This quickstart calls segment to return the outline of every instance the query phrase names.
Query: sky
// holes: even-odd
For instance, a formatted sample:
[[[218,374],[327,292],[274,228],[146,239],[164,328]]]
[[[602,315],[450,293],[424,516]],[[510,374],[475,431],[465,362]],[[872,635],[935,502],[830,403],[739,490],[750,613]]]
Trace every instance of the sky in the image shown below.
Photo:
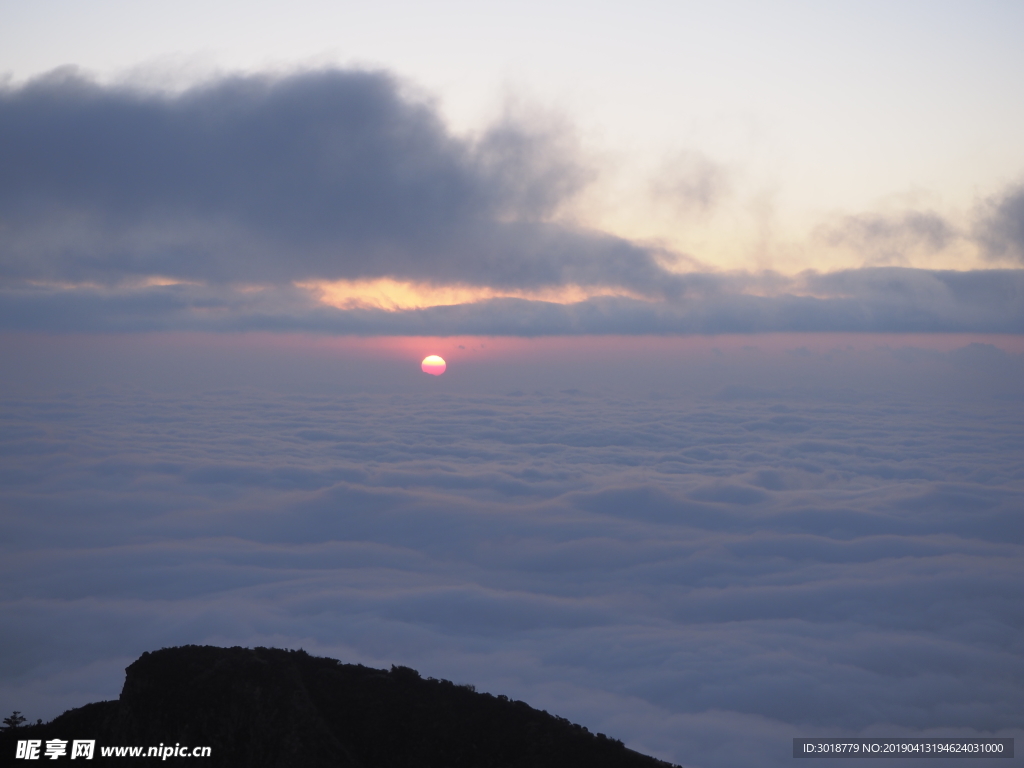
[[[42,718],[119,693],[124,667],[144,651],[186,643],[286,646],[378,667],[398,664],[528,702],[690,768],[788,765],[794,736],[1020,736],[1024,696],[1024,156],[1024,62],[1021,3],[471,3],[0,2],[0,475],[0,708]],[[448,361],[443,376],[424,375],[419,361],[434,353]]]

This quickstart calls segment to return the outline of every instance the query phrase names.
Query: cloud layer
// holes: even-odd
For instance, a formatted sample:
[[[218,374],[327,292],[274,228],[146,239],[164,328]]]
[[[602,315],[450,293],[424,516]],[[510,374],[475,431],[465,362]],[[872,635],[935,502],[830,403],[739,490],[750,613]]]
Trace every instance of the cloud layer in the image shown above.
[[[242,331],[309,331],[336,334],[444,336],[448,335],[691,334],[811,331],[860,332],[939,332],[1024,333],[1024,270],[995,270],[963,272],[886,268],[866,268],[825,274],[806,273],[791,279],[777,274],[690,274],[673,276],[677,299],[656,301],[620,296],[598,296],[572,304],[508,297],[455,305],[399,310],[365,307],[342,309],[320,303],[317,292],[293,286],[240,291],[221,286],[174,285],[113,289],[94,286],[72,290],[50,286],[1,287],[0,328],[7,330],[86,331],[113,332],[167,330]]]
[[[1024,659],[1022,655],[1024,452],[1020,361],[979,344],[945,353],[909,349],[862,354],[822,379],[842,350],[825,355],[792,348],[777,361],[748,347],[678,357],[664,372],[662,354],[623,358],[618,389],[606,389],[607,355],[590,370],[567,358],[530,374],[550,385],[537,391],[497,393],[492,386],[449,395],[444,376],[409,394],[380,394],[394,377],[380,368],[376,394],[273,394],[237,389],[192,394],[94,387],[80,375],[50,376],[54,393],[5,394],[2,406],[2,621],[6,652],[0,660],[0,705],[46,718],[73,704],[117,694],[125,664],[145,649],[190,642],[285,645],[379,666],[397,663],[529,702],[688,766],[789,765],[791,738],[812,735],[1021,735],[1018,714],[1024,706]],[[164,348],[168,367],[201,376],[201,357]],[[691,394],[702,375],[726,384],[709,395]],[[955,378],[954,392],[930,391],[919,382]],[[36,365],[41,346],[9,359]],[[127,369],[108,373],[130,384],[142,376]],[[295,366],[268,349],[266,365]],[[982,384],[1002,378],[998,399]]]

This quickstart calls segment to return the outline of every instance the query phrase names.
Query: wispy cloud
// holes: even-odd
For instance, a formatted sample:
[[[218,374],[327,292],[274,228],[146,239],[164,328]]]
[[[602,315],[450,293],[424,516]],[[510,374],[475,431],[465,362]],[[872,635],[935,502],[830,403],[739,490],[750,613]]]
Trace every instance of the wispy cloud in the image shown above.
[[[985,248],[988,256],[993,259],[1008,259],[1024,265],[1024,185],[1017,185],[1004,193],[988,201],[976,226],[975,235]]]
[[[650,189],[656,202],[669,205],[673,210],[682,215],[707,214],[717,206],[729,193],[730,181],[728,170],[699,152],[690,151],[677,153],[666,160],[651,182]]]
[[[941,251],[963,236],[954,225],[935,212],[910,210],[894,214],[863,214],[842,216],[839,220],[819,228],[817,235],[830,246],[851,248],[861,255],[865,263],[876,266],[909,266],[914,256],[921,251],[930,252]]]

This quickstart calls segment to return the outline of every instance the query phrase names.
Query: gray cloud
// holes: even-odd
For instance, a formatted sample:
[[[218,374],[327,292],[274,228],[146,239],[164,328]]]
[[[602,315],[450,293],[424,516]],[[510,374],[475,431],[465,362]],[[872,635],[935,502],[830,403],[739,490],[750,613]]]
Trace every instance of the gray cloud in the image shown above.
[[[818,230],[817,235],[832,246],[847,246],[853,248],[864,257],[866,263],[879,266],[885,265],[906,266],[915,251],[922,249],[928,252],[941,251],[961,236],[954,226],[938,214],[926,211],[908,211],[898,215],[868,214],[844,216],[838,221]]]
[[[173,96],[98,85],[64,70],[0,93],[0,272],[4,279],[114,283],[127,278],[153,275],[221,283],[286,283],[293,280],[379,277],[520,287],[574,283],[619,285],[657,294],[672,280],[656,263],[655,253],[619,238],[545,222],[546,217],[584,182],[585,175],[557,134],[504,120],[474,142],[449,135],[431,106],[403,97],[395,80],[384,73],[330,70],[276,78],[255,76],[220,79]]]
[[[989,257],[995,259],[1008,258],[1024,264],[1024,185],[1018,185],[989,201],[975,226],[975,236],[986,250]]]

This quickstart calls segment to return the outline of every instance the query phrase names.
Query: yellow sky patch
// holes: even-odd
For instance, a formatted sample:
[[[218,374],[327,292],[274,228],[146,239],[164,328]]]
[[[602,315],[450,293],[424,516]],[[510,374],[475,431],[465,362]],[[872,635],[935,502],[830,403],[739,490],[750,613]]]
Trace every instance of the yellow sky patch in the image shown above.
[[[370,280],[313,281],[296,283],[296,286],[318,293],[321,303],[341,309],[376,308],[392,311],[464,304],[496,298],[507,297],[566,304],[576,303],[597,296],[638,296],[620,288],[603,287],[561,286],[537,290],[519,290],[467,285],[434,285],[426,283],[398,281],[388,277]]]

